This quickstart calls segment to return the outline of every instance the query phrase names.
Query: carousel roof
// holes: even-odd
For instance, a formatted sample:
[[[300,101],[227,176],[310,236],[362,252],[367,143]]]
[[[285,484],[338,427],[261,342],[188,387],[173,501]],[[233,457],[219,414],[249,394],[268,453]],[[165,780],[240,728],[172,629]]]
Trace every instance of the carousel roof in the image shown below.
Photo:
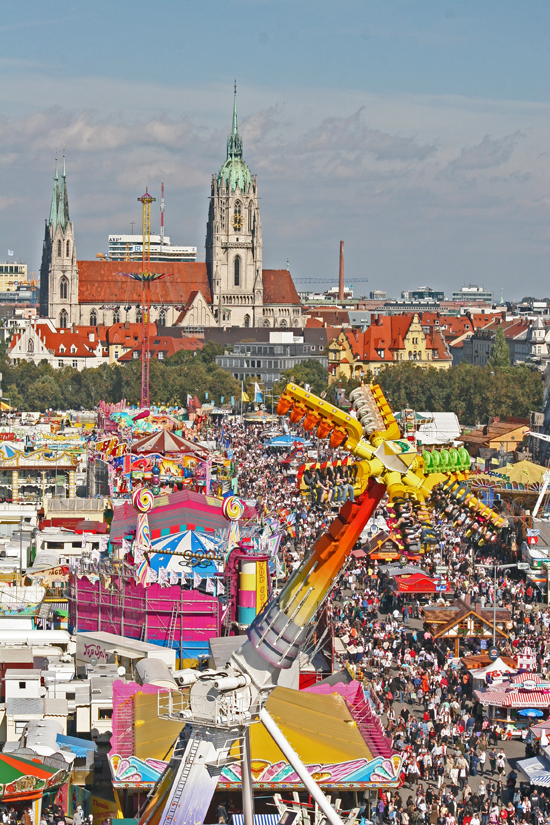
[[[197,444],[180,437],[165,429],[147,435],[131,444],[131,453],[156,453],[165,455],[172,453],[192,453],[201,457],[208,457],[209,451]]]

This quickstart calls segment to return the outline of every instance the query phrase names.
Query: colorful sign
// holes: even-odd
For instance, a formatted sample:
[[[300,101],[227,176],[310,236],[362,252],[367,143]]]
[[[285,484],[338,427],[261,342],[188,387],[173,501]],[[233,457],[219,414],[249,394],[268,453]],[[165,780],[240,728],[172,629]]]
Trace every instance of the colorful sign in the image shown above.
[[[268,568],[267,561],[258,561],[256,565],[256,610],[257,614],[261,612],[263,606],[267,603],[269,595],[268,582]]]
[[[91,796],[91,813],[96,823],[102,823],[118,817],[118,813],[116,803],[96,796]]]
[[[364,758],[331,764],[307,764],[308,771],[321,786],[327,788],[375,788],[381,786],[398,785],[400,776],[402,757],[396,754],[390,758],[378,757],[370,761]],[[148,759],[144,761],[134,756],[124,757],[115,754],[109,757],[114,787],[122,788],[154,787],[168,763],[158,760]],[[295,789],[301,786],[301,781],[290,764],[284,760],[274,763],[261,759],[252,759],[252,781],[255,789]],[[218,784],[218,788],[241,789],[241,765],[236,762],[223,768]]]

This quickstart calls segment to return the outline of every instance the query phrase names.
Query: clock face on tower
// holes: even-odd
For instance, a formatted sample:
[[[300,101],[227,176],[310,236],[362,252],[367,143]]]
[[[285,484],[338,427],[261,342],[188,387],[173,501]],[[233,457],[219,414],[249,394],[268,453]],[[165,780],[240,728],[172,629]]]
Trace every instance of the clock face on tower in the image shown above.
[[[243,218],[241,214],[239,213],[235,213],[231,221],[233,227],[235,231],[239,231],[242,228],[243,224]]]

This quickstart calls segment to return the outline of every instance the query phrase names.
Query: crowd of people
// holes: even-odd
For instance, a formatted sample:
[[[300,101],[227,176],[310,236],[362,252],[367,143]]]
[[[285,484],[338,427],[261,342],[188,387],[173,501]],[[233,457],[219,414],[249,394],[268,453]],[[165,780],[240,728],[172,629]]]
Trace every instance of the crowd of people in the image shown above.
[[[368,555],[362,559],[353,558],[334,585],[329,601],[341,666],[349,669],[364,685],[365,693],[379,711],[394,749],[403,755],[400,790],[380,794],[376,810],[364,811],[365,818],[392,825],[416,825],[423,822],[435,825],[494,825],[506,822],[537,825],[550,821],[550,796],[520,782],[506,755],[505,730],[473,696],[470,677],[422,627],[423,606],[418,600],[406,601],[394,593],[391,580]],[[261,503],[264,515],[276,520],[283,535],[280,551],[289,572],[297,566],[334,516],[344,500],[354,498],[352,467],[340,465],[336,468],[321,466],[344,457],[335,450],[316,456],[317,462],[303,473],[305,496],[296,486],[296,467],[306,459],[289,463],[288,456],[267,448],[262,428],[235,423],[216,433],[221,443],[230,444],[240,497]],[[541,593],[516,570],[506,570],[494,580],[491,565],[510,561],[508,546],[503,543],[475,549],[458,525],[449,524],[434,511],[431,528],[439,540],[422,566],[430,575],[443,566],[458,598],[467,595],[483,608],[494,603],[509,609],[512,623],[507,640],[502,639],[499,654],[512,656],[517,645],[529,645],[536,651],[538,672],[550,677],[550,611],[540,604]],[[381,507],[372,531],[382,527],[389,512]],[[480,652],[480,642],[471,641],[463,652]]]

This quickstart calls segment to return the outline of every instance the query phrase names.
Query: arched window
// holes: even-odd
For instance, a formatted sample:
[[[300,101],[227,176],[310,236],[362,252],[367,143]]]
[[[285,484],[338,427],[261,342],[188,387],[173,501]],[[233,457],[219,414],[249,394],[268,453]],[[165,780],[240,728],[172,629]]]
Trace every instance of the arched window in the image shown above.
[[[33,353],[34,351],[34,341],[29,339],[28,344],[27,350],[29,353]]]
[[[68,280],[66,277],[62,277],[60,281],[60,298],[64,300],[68,300]]]
[[[68,324],[68,315],[65,309],[63,309],[60,314],[59,319],[59,327],[62,328],[67,328]]]
[[[61,240],[58,240],[57,251],[58,258],[59,257],[61,257],[62,253],[62,244]]]
[[[244,327],[250,327],[250,317],[247,313],[244,318]]]
[[[251,233],[253,230],[254,216],[253,203],[251,200],[248,207],[248,228]]]
[[[166,309],[162,308],[159,313],[158,322],[158,326],[162,327],[166,326]]]
[[[66,244],[66,257],[69,258],[70,256],[70,241],[67,241]]]
[[[241,261],[240,256],[237,256],[234,261],[234,286],[240,286],[240,267]]]
[[[136,310],[136,321],[137,323],[141,323],[142,319],[142,311],[140,307],[139,306]]]
[[[287,321],[285,319],[281,319],[280,323],[280,327],[286,327],[287,325]]]
[[[97,313],[95,309],[92,309],[90,313],[90,318],[89,322],[91,326],[97,326]]]
[[[120,308],[116,307],[113,312],[113,324],[120,323]]]

